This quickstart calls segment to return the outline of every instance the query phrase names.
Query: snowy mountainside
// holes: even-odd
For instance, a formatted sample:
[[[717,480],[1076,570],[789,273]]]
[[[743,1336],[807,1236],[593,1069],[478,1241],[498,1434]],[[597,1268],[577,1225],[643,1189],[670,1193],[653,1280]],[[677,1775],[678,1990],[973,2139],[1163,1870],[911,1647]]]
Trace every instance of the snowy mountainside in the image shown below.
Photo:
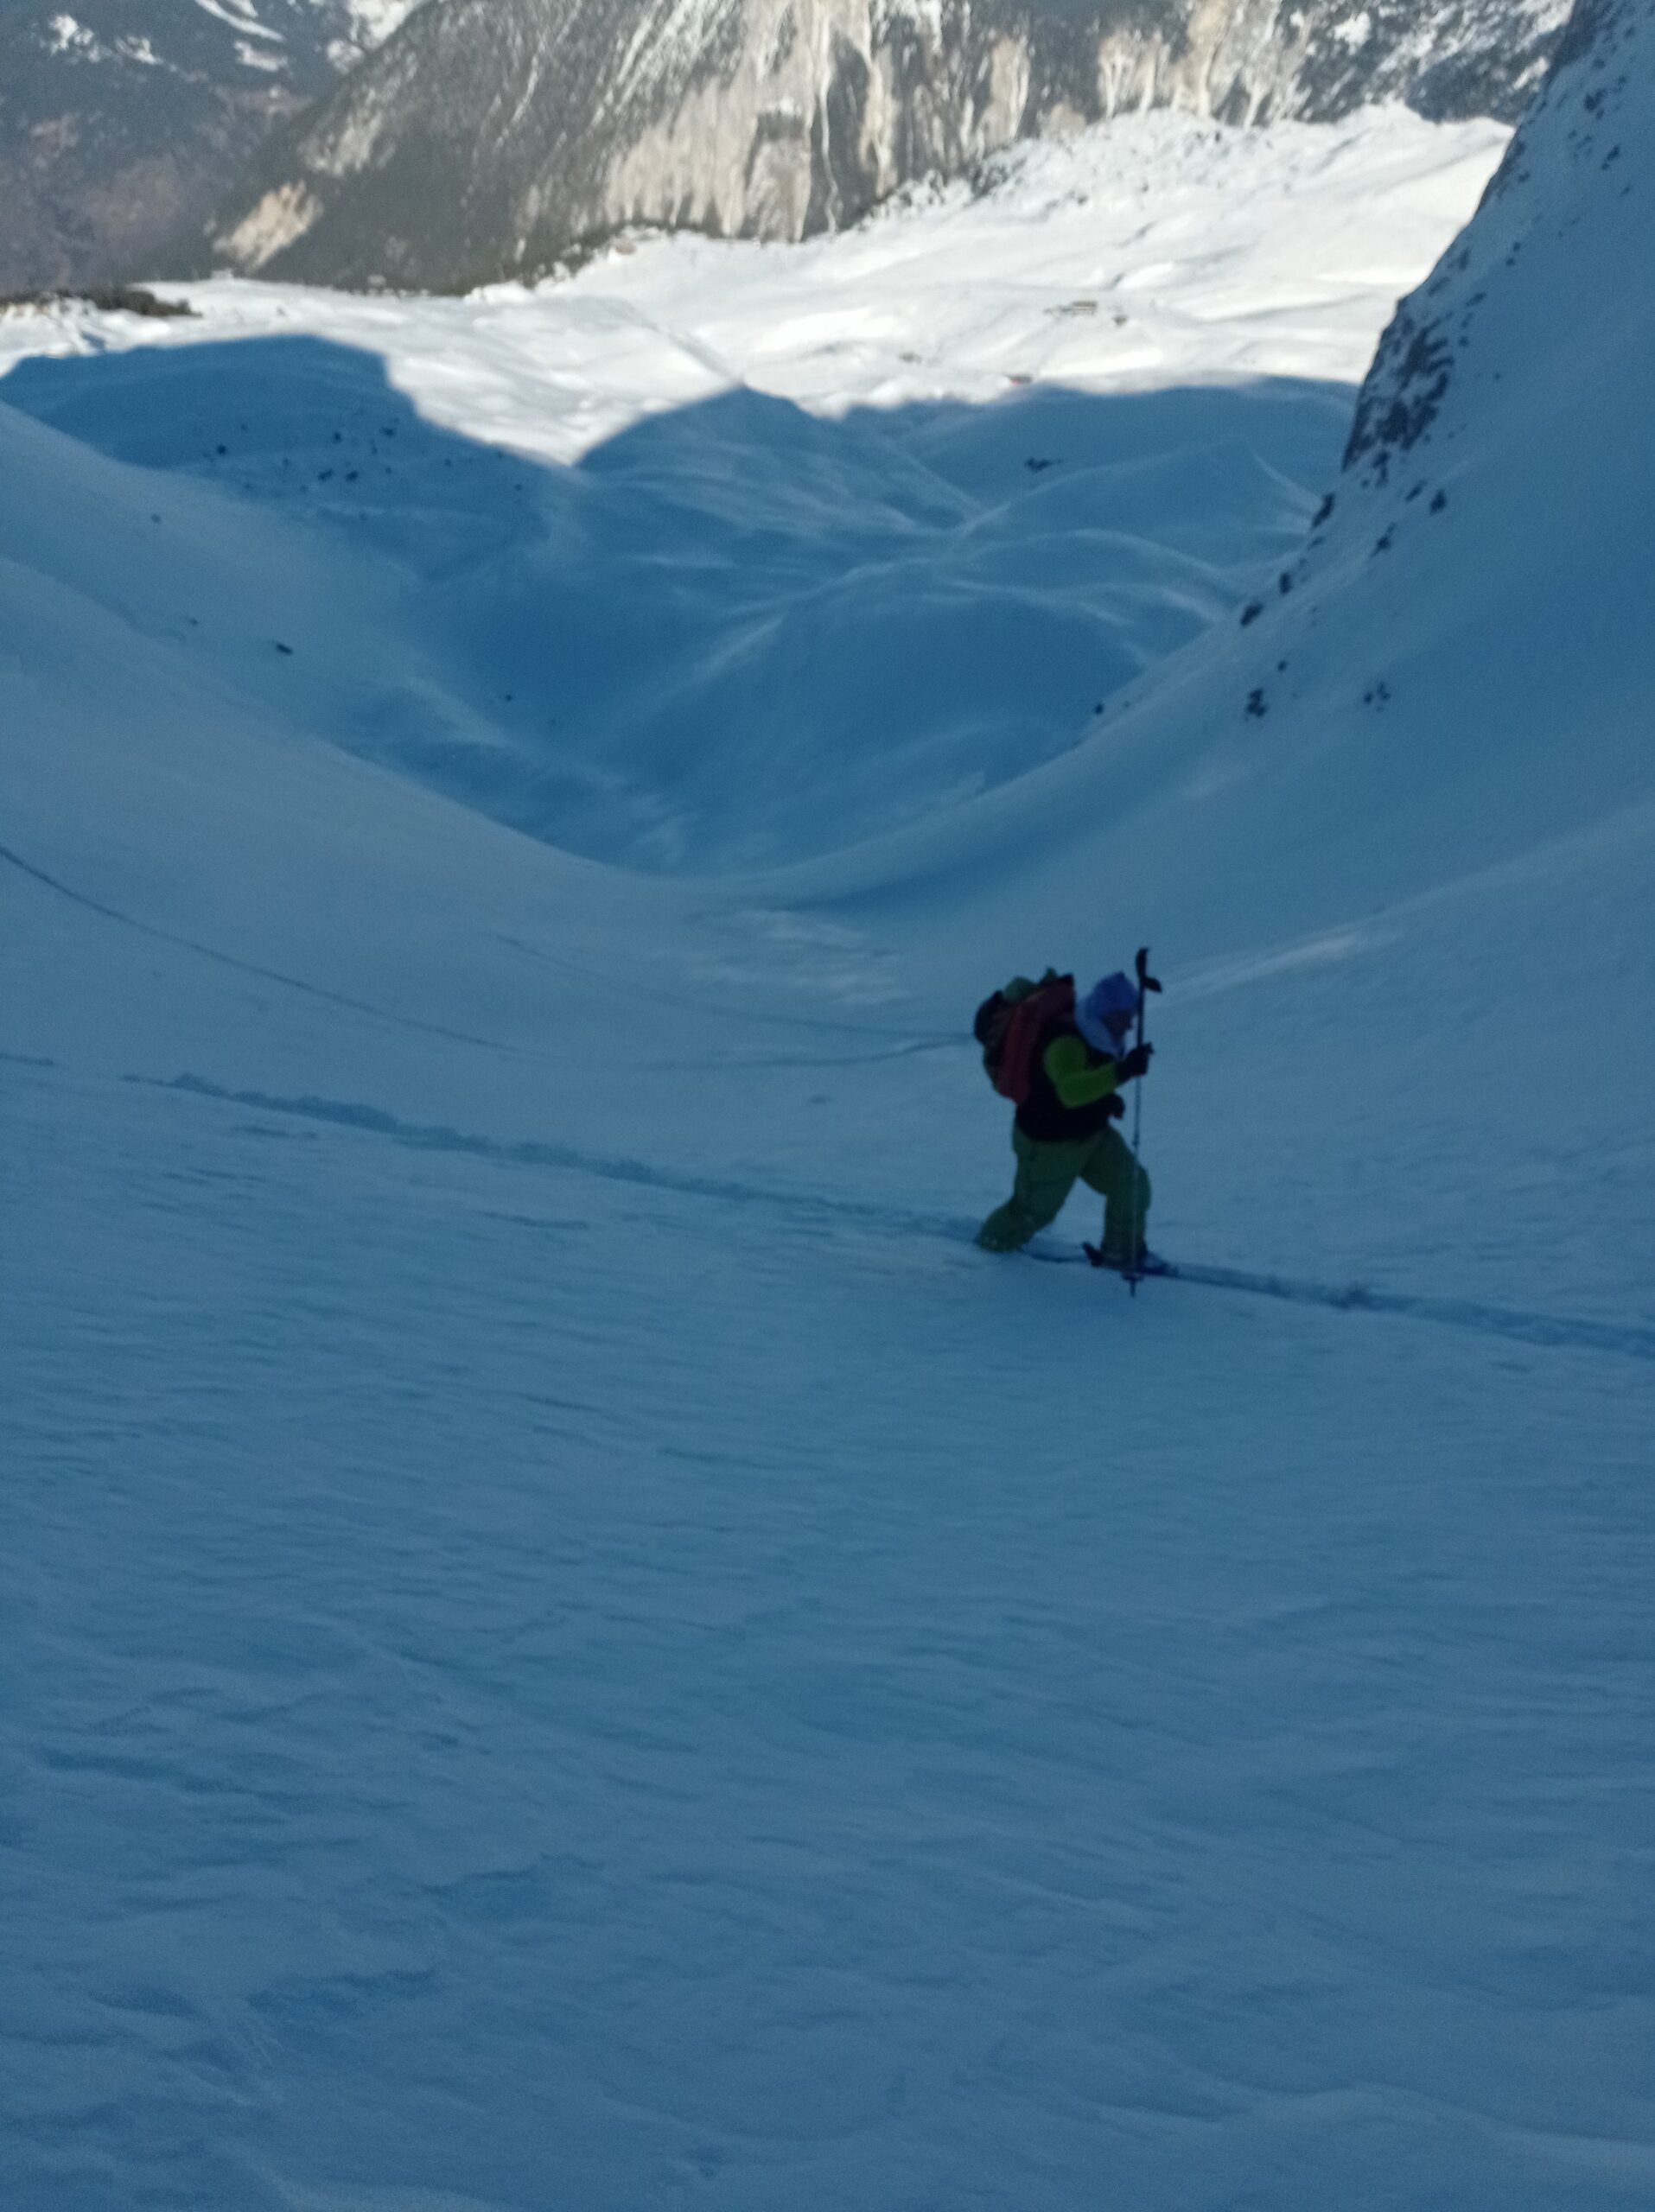
[[[83,358],[26,359],[0,393],[115,454],[232,484],[377,550],[391,543],[418,570],[434,699],[462,690],[464,709],[374,718],[349,741],[552,842],[628,865],[701,869],[792,858],[913,819],[1062,752],[1123,683],[1241,602],[1257,570],[1290,556],[1337,462],[1355,384],[1389,310],[1473,207],[1507,135],[1487,123],[1434,127],[1395,109],[1333,126],[1238,130],[1163,112],[1006,156],[992,190],[920,194],[861,230],[782,255],[756,245],[664,238],[595,261],[573,282],[461,302],[365,301],[226,282],[188,288],[194,316],[158,325],[106,315],[15,324],[11,345],[97,347]],[[487,428],[514,452],[579,465],[543,470],[473,461],[382,390],[381,351],[398,386],[451,432]],[[266,345],[300,327],[366,354]],[[428,512],[433,474],[441,479],[446,528]]]
[[[442,0],[412,20],[349,84],[269,147],[226,205],[207,263],[331,285],[397,284],[450,289],[551,268],[571,251],[633,224],[699,228],[713,234],[791,239],[853,222],[907,180],[957,174],[1010,142],[1162,104],[1236,123],[1290,116],[1335,120],[1365,103],[1406,98],[1432,117],[1517,117],[1537,81],[1567,0],[1382,0],[1359,10],[1334,0],[993,0],[977,7],[868,6],[856,0],[741,0],[688,7],[642,0]]]
[[[799,558],[838,472],[868,501],[867,413],[917,406],[964,350],[953,445],[991,522],[1034,504],[983,580],[1073,590],[1099,557],[1092,524],[1046,505],[1063,456],[1015,429],[1120,426],[1204,390],[1321,412],[1452,228],[1417,139],[1329,137],[1328,237],[1249,251],[1174,200],[1115,266],[1114,221],[1003,212],[994,281],[959,281],[994,210],[945,200],[809,256],[671,240],[530,299],[341,301],[225,285],[195,325],[71,315],[0,325],[35,416],[0,401],[0,881],[4,1338],[7,1974],[0,1989],[0,2193],[31,2211],[350,2212],[953,2208],[1096,2212],[1100,2183],[1142,2212],[1334,2204],[1357,2212],[1642,2212],[1655,2186],[1650,1952],[1652,1203],[1650,671],[1643,598],[1652,46],[1646,11],[1596,8],[1431,302],[1463,364],[1412,448],[1346,471],[1314,543],[1254,572],[1241,606],[1130,681],[1062,757],[876,839],[748,871],[645,874],[521,835],[396,749],[462,698],[421,563],[461,584],[542,524],[537,450],[591,461],[589,504],[662,556],[664,600],[715,501],[745,575]],[[1359,1287],[1344,1312],[989,1257],[968,1242],[1012,1166],[967,1026],[987,983],[1048,957],[1094,974],[1149,940],[1167,983],[1143,1122],[1158,1239],[1177,1253]],[[783,393],[739,390],[733,361],[811,398],[798,531],[773,528],[784,492],[700,429],[710,404],[777,422]],[[678,413],[680,468],[650,487],[606,463]],[[1432,1325],[1365,1308],[1361,1287],[1434,1295]],[[1408,222],[1353,178],[1386,149]],[[901,742],[909,702],[888,690],[867,742]],[[1077,1198],[1049,1252],[1096,1225]],[[1029,169],[1065,200],[1056,149]]]
[[[1630,384],[1636,349],[1648,339],[1649,292],[1645,287],[1609,296],[1601,268],[1628,246],[1648,182],[1637,175],[1639,33],[1625,1],[1619,7],[1581,6],[1558,52],[1541,156],[1528,138],[1514,141],[1489,185],[1477,222],[1418,291],[1400,305],[1361,392],[1346,462],[1367,486],[1384,486],[1413,458],[1422,464],[1435,444],[1466,435],[1465,417],[1493,401],[1490,383],[1505,378],[1508,355],[1531,377],[1559,374],[1565,365],[1541,365],[1560,342],[1550,326],[1563,316],[1571,355],[1604,346],[1620,366],[1599,374]],[[1514,274],[1524,254],[1542,257],[1543,275]],[[1575,248],[1589,240],[1600,264],[1577,267]],[[1642,487],[1634,478],[1626,491],[1635,513]]]
[[[330,88],[408,14],[407,0],[78,0],[73,11],[49,0],[0,0],[0,292],[105,284],[145,273],[175,237],[194,232],[270,128]]]

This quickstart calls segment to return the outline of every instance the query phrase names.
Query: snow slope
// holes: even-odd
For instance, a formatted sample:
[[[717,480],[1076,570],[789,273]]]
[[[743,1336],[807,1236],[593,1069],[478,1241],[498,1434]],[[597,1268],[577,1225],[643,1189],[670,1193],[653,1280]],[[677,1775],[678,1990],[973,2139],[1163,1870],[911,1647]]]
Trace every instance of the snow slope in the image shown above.
[[[1365,444],[1320,537],[1185,649],[1134,676],[1066,754],[863,843],[855,808],[765,868],[640,874],[519,832],[419,763],[401,725],[464,704],[423,565],[459,582],[522,540],[514,461],[432,426],[366,540],[330,492],[271,497],[294,424],[247,415],[252,454],[112,451],[162,424],[131,365],[197,362],[200,445],[216,420],[215,346],[106,355],[107,413],[26,363],[0,416],[6,1162],[7,1773],[6,2199],[29,2212],[463,2212],[1092,2208],[1632,2212],[1655,2184],[1649,1895],[1652,1301],[1648,893],[1650,646],[1633,615],[1651,460],[1640,381],[1652,41],[1639,12],[1601,8],[1420,319],[1471,317],[1435,417],[1384,472]],[[1457,1300],[1454,1325],[1098,1277],[976,1254],[966,1232],[1003,1189],[1003,1122],[963,1031],[987,982],[1047,954],[1095,967],[1149,938],[1168,985],[1144,1122],[1162,1236],[1177,1250]],[[863,416],[807,432],[848,486],[867,482]],[[313,339],[295,352],[308,437],[318,378],[360,379]],[[719,449],[704,474],[766,510]],[[1527,1335],[1464,1323],[1523,1310]]]

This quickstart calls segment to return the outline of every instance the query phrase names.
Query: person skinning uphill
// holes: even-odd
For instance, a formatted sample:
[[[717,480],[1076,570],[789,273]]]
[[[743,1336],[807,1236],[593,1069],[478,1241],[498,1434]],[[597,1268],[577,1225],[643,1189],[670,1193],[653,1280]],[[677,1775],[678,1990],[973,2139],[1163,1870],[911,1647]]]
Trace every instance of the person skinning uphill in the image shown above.
[[[1144,1233],[1150,1198],[1149,1179],[1111,1122],[1123,1113],[1121,1087],[1146,1073],[1154,1047],[1126,1043],[1141,1004],[1140,988],[1122,971],[1107,975],[1079,1002],[1072,977],[1049,970],[1038,983],[1018,976],[980,1007],[974,1028],[994,1087],[1016,1103],[1011,1140],[1017,1163],[1013,1195],[982,1224],[976,1242],[991,1252],[1015,1251],[1055,1219],[1078,1179],[1104,1198],[1105,1218],[1098,1264],[1130,1270],[1142,1266],[1146,1254]]]

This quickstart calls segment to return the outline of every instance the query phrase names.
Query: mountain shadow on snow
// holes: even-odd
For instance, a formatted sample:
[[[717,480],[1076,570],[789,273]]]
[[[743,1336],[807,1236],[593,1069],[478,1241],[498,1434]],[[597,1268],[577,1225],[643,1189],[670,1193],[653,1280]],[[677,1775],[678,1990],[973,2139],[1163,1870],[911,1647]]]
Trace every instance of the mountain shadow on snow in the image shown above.
[[[1252,579],[1295,552],[1349,424],[1348,387],[1289,379],[1104,396],[1043,387],[983,407],[944,401],[825,419],[748,389],[642,419],[568,468],[534,461],[433,425],[388,385],[381,358],[303,336],[25,360],[0,385],[0,397],[121,461],[194,478],[350,548],[401,600],[408,652],[392,683],[365,667],[333,733],[351,748],[543,839],[589,855],[654,868],[752,867],[823,852],[920,818],[1026,773],[1098,730],[1122,688],[1235,607]]]

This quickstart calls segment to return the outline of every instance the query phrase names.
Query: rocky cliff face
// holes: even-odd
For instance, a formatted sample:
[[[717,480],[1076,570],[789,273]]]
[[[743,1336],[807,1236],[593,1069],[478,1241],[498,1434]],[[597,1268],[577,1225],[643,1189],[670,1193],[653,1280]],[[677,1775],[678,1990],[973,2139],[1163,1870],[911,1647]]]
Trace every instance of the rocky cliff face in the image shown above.
[[[1402,97],[1431,115],[1518,114],[1543,71],[1568,0],[432,0],[335,95],[278,140],[212,235],[207,259],[275,276],[347,285],[384,282],[442,289],[544,270],[584,244],[643,222],[786,240],[851,221],[906,180],[957,172],[1017,137],[1075,128],[1127,109],[1169,104],[1238,124],[1287,114],[1328,120],[1367,100]]]
[[[269,130],[331,89],[407,12],[406,0],[0,0],[0,292],[100,284],[146,273],[168,240],[198,231]]]

